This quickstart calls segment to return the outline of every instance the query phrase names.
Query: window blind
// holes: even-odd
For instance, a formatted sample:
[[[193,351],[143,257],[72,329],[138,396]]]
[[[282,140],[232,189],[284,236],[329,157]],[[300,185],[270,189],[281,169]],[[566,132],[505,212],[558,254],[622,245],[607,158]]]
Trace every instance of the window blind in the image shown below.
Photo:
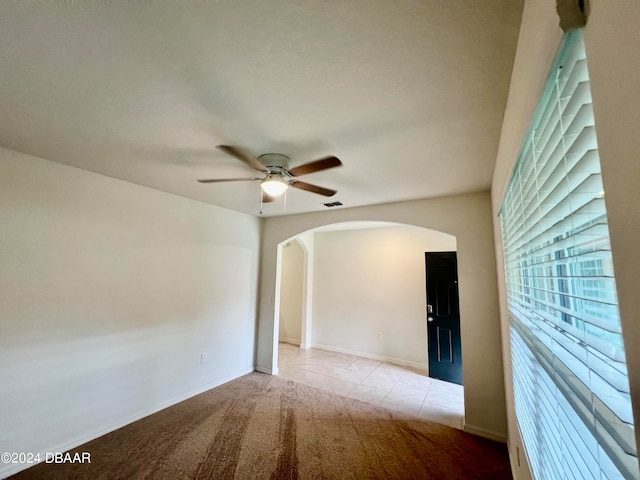
[[[555,61],[504,199],[500,215],[505,263],[505,274],[510,323],[515,409],[531,468],[536,479],[588,479],[639,478],[637,455],[627,373],[613,267],[586,57],[581,31],[574,31],[565,36]]]

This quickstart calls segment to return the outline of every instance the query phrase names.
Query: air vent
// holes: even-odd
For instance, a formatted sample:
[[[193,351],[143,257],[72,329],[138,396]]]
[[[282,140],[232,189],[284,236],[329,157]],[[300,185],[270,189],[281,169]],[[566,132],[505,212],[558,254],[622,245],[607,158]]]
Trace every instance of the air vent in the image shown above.
[[[331,208],[330,207],[342,206],[343,204],[341,202],[337,201],[336,202],[326,203],[324,203],[324,206]]]

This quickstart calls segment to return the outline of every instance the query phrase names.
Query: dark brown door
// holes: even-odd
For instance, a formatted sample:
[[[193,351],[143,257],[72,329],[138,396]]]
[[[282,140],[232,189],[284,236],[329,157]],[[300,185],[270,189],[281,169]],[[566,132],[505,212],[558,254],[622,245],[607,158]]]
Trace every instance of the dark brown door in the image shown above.
[[[429,252],[425,254],[426,268],[427,323],[429,370],[429,376],[435,378],[462,385],[462,364],[458,288],[457,265],[456,252]]]

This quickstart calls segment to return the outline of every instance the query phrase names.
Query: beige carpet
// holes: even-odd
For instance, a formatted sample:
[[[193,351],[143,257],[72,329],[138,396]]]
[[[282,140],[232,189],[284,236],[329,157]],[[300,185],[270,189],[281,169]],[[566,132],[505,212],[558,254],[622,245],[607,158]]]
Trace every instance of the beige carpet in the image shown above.
[[[505,446],[448,427],[273,376],[252,373],[150,416],[79,447],[72,452],[91,452],[91,464],[39,464],[10,478],[17,480],[35,479],[350,479],[511,479]]]

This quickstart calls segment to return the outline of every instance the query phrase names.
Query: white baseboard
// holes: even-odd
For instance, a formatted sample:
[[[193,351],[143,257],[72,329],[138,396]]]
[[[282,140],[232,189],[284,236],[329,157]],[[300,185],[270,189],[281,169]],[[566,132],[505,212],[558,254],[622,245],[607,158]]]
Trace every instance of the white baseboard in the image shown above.
[[[465,423],[463,429],[465,432],[485,438],[503,443],[507,443],[507,438],[505,434],[500,433],[483,428],[472,425]]]
[[[97,429],[92,432],[69,441],[64,442],[55,446],[48,447],[39,454],[43,462],[46,452],[65,452],[84,444],[132,423],[143,418],[158,412],[218,386],[255,371],[253,368],[247,368],[237,373],[207,384],[176,397],[139,412],[119,422]],[[33,464],[0,464],[0,479],[3,479],[35,465]]]
[[[278,369],[273,369],[256,365],[253,370],[260,372],[261,373],[272,375],[277,375],[278,373]]]
[[[428,365],[425,363],[414,362],[396,358],[361,352],[333,346],[314,343],[310,347],[333,352],[354,355],[370,359],[402,366],[406,366],[422,370],[428,370]]]
[[[301,344],[300,339],[288,338],[279,338],[279,342],[290,344],[297,346],[300,346]]]

